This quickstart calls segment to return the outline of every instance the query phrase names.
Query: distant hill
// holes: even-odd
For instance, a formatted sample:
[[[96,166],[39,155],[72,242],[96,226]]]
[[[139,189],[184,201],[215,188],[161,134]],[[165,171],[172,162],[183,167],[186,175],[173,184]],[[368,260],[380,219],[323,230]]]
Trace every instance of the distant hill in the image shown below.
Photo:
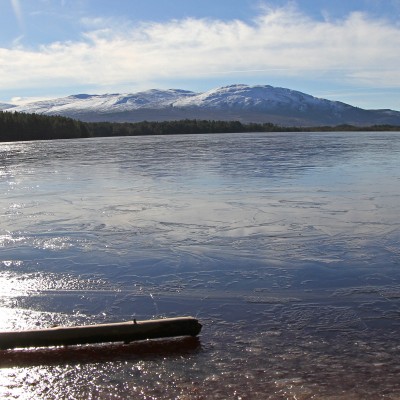
[[[176,89],[162,90],[155,89],[131,94],[105,94],[99,95],[79,94],[51,100],[34,102],[21,106],[14,107],[12,111],[50,115],[61,115],[88,122],[99,122],[103,121],[116,122],[166,121],[189,119],[239,121],[243,123],[271,123],[283,126],[319,126],[323,125],[334,126],[344,124],[359,126],[378,125],[400,125],[400,112],[391,110],[365,110],[340,102],[327,100],[289,89],[263,85],[251,86],[238,84],[222,87],[202,93]]]

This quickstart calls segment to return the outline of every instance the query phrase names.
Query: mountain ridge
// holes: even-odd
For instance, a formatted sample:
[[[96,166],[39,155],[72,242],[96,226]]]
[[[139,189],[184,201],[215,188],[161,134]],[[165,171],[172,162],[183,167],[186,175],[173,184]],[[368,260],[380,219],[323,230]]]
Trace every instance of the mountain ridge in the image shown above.
[[[338,101],[333,101],[317,97],[295,90],[267,85],[256,85],[234,84],[199,93],[181,89],[152,89],[135,93],[89,94],[78,94],[56,99],[38,101],[18,106],[2,103],[3,109],[10,111],[65,116],[87,122],[98,122],[102,121],[117,122],[163,121],[183,119],[236,120],[245,123],[253,122],[260,123],[270,122],[284,126],[310,126],[350,124],[355,125],[400,125],[400,112],[393,110],[366,110]]]
[[[10,108],[14,108],[17,106],[9,103],[1,103],[0,101],[0,111],[7,110],[12,109]]]

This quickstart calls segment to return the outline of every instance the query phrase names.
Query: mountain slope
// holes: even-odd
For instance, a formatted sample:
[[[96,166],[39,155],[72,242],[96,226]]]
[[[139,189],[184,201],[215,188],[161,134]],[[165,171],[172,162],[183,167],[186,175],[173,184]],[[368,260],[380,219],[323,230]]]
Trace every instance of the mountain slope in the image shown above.
[[[347,124],[360,125],[389,124],[400,125],[400,112],[389,110],[364,110],[344,103],[317,98],[307,94],[293,90],[265,85],[250,86],[246,85],[231,85],[200,93],[174,89],[166,90],[152,90],[130,94],[111,94],[97,95],[79,94],[53,100],[35,102],[26,105],[12,108],[16,111],[52,115],[62,115],[86,121],[111,121],[116,122],[159,121],[185,119],[237,120],[245,123],[252,122],[270,122],[286,126],[306,126]]]
[[[0,103],[0,111],[7,110],[8,110],[15,107],[15,105],[6,103]]]

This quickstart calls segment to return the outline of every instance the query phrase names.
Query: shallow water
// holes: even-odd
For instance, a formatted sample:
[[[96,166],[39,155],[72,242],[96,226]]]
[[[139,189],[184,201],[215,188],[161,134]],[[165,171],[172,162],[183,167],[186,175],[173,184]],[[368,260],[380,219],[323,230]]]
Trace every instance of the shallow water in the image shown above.
[[[0,398],[41,399],[139,398],[148,399],[353,399],[400,398],[399,363],[400,283],[400,135],[396,133],[300,133],[256,134],[94,139],[0,144],[0,329],[6,330],[189,315],[199,318],[204,327],[198,340],[167,340],[142,343],[4,351],[0,353]]]

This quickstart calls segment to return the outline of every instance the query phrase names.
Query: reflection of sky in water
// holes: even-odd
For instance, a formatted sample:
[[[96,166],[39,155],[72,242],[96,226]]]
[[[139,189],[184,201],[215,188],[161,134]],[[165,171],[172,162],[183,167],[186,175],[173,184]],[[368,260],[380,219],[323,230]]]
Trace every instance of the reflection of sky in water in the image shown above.
[[[86,352],[63,352],[66,361],[54,366],[48,353],[27,351],[8,352],[1,366],[0,395],[48,398],[61,397],[68,386],[70,397],[107,397],[111,390],[120,399],[130,393],[144,399],[146,395],[197,398],[213,392],[215,398],[247,396],[254,398],[303,398],[336,396],[350,393],[355,398],[375,398],[382,393],[398,393],[396,354],[399,344],[398,337],[400,301],[399,265],[400,261],[400,203],[399,136],[395,133],[317,133],[309,134],[264,134],[128,138],[0,144],[0,216],[0,329],[16,329],[180,315],[197,315],[204,324],[200,349],[174,352],[166,357],[138,353],[138,348],[112,347],[119,356],[112,358],[103,345],[101,360]]]

